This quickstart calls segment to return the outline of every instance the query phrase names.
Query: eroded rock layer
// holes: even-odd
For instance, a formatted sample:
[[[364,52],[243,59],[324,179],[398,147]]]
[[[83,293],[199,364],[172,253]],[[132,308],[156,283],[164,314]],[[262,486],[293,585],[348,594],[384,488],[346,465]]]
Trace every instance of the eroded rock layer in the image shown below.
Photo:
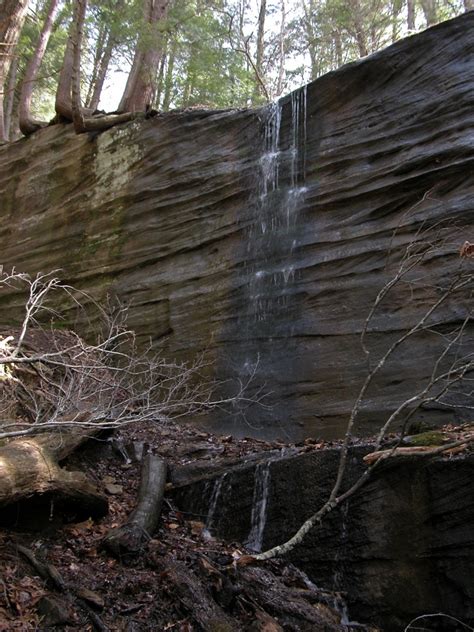
[[[359,336],[374,298],[396,269],[395,259],[412,240],[443,238],[442,248],[435,248],[414,280],[423,288],[416,294],[413,282],[398,285],[375,315],[369,342],[375,358],[404,327],[413,325],[439,295],[439,287],[456,273],[462,241],[469,238],[474,217],[474,86],[472,77],[474,13],[470,13],[400,42],[375,55],[327,75],[264,110],[172,113],[118,127],[98,135],[75,136],[70,126],[54,126],[0,150],[0,248],[3,267],[32,272],[61,268],[67,281],[102,300],[111,292],[130,304],[129,324],[172,357],[189,358],[206,351],[219,379],[231,379],[220,390],[226,396],[255,373],[250,391],[265,387],[269,409],[240,402],[229,411],[215,412],[212,420],[219,428],[243,434],[286,436],[339,434],[367,368]],[[436,335],[422,334],[402,348],[368,394],[361,416],[360,431],[366,431],[430,375],[443,324],[448,328],[466,316],[466,297],[456,297],[439,309],[430,323],[438,325]],[[1,324],[18,319],[21,298],[13,292],[2,298]],[[445,420],[445,409],[425,413],[432,419]]]

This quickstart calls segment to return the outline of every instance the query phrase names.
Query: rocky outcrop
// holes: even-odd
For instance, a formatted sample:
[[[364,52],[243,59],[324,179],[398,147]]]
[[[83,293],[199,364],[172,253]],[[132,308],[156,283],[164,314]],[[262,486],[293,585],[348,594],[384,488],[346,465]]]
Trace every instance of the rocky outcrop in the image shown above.
[[[454,276],[460,243],[469,236],[474,217],[474,113],[472,74],[474,13],[469,13],[327,75],[265,110],[173,113],[120,126],[103,133],[75,136],[70,126],[54,126],[0,150],[0,244],[2,265],[30,272],[60,268],[67,280],[101,300],[111,292],[130,304],[130,325],[171,357],[188,358],[206,350],[219,378],[232,380],[221,388],[224,394],[256,372],[252,388],[266,387],[272,408],[242,407],[212,417],[217,427],[243,434],[285,436],[338,435],[367,367],[358,339],[372,301],[392,273],[391,258],[429,227],[443,225],[443,256],[433,252],[417,279],[423,279],[421,298],[409,284],[400,285],[375,316],[370,344],[376,355],[403,328],[414,323],[437,295],[441,282]],[[367,431],[403,397],[412,392],[429,374],[440,337],[426,332],[398,354],[367,398],[358,431]],[[436,314],[437,332],[465,318],[465,300],[459,296]],[[17,320],[21,296],[11,293],[1,298],[1,324]],[[445,420],[446,411],[429,411],[430,419]]]
[[[361,490],[308,534],[286,558],[306,572],[319,587],[345,593],[348,607],[347,619],[379,626],[385,632],[399,632],[416,616],[441,612],[471,625],[474,621],[474,555],[473,551],[474,495],[471,481],[474,474],[474,455],[428,461],[417,458],[398,458],[386,463]],[[207,526],[211,533],[264,550],[283,542],[293,535],[305,519],[318,510],[327,499],[334,483],[339,454],[336,448],[296,456],[274,455],[259,465],[242,463],[213,478],[208,477],[177,489],[174,494],[181,510],[207,516]],[[369,448],[352,449],[346,485],[355,480],[364,469],[362,458]],[[447,619],[430,622],[430,629],[454,630],[459,628]]]

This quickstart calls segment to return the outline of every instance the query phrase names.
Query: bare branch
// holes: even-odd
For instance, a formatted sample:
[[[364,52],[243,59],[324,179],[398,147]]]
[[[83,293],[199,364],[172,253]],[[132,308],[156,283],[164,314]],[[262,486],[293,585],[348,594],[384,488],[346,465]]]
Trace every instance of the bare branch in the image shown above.
[[[474,354],[468,353],[459,357],[458,351],[468,325],[471,321],[472,311],[468,310],[461,324],[448,335],[439,337],[444,345],[434,360],[432,369],[423,386],[410,396],[404,399],[388,417],[379,430],[375,445],[375,452],[366,458],[368,467],[348,489],[341,493],[354,427],[367,392],[376,377],[400,346],[417,333],[433,332],[432,318],[446,302],[474,285],[474,274],[460,270],[445,288],[437,288],[441,295],[425,311],[417,322],[400,335],[387,349],[372,368],[368,365],[368,372],[353,406],[349,418],[343,443],[341,449],[337,477],[328,499],[317,512],[310,517],[287,542],[254,556],[257,560],[264,560],[287,553],[303,540],[306,534],[328,514],[359,490],[369,479],[374,469],[389,458],[409,453],[414,456],[435,456],[460,448],[465,448],[474,441],[474,434],[469,433],[457,440],[435,448],[400,448],[408,422],[420,407],[432,403],[439,403],[450,406],[443,398],[457,386],[469,379],[468,374],[474,370]],[[430,238],[429,230],[419,242],[409,244],[394,275],[379,292],[364,324],[361,335],[362,348],[368,359],[370,354],[365,342],[373,316],[383,300],[397,284],[402,282],[441,247],[446,248],[445,242]],[[405,413],[401,434],[393,446],[385,451],[380,449],[390,427]],[[471,258],[471,244],[467,241],[460,251],[460,258]],[[466,410],[468,405],[454,404]],[[443,367],[449,360],[449,367]]]

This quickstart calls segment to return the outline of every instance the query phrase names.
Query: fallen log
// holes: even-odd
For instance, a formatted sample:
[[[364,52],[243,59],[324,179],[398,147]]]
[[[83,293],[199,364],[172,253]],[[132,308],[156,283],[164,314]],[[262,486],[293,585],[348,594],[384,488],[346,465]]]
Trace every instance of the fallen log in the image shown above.
[[[72,333],[33,329],[24,334],[12,329],[6,336],[0,335],[1,346],[0,361],[0,401],[3,415],[0,419],[0,503],[2,524],[30,521],[41,522],[46,514],[50,521],[62,512],[70,520],[101,517],[107,513],[108,501],[87,478],[84,473],[65,469],[60,465],[62,461],[88,440],[102,432],[101,424],[93,422],[96,404],[93,398],[66,397],[64,393],[72,393],[83,364],[81,383],[93,393],[97,386],[97,378],[107,378],[105,370],[96,377],[89,367],[95,359],[92,353],[86,353],[81,347],[81,341]],[[53,352],[53,362],[48,364],[48,353]],[[22,347],[13,347],[13,339]],[[56,406],[63,406],[59,414]],[[74,365],[74,371],[70,370],[69,365]],[[39,359],[29,363],[30,358]],[[40,415],[39,411],[49,411]]]
[[[62,431],[55,433],[47,433],[25,439],[17,439],[0,448],[0,506],[2,510],[2,522],[13,514],[16,520],[23,521],[25,510],[19,511],[24,503],[30,504],[34,497],[34,511],[39,514],[39,507],[43,507],[49,514],[49,518],[53,520],[53,514],[60,511],[69,520],[82,520],[89,517],[97,518],[106,514],[108,510],[108,499],[101,494],[82,472],[66,470],[58,465],[61,461],[91,437],[92,432],[80,428],[76,431]]]
[[[471,433],[467,433],[463,438],[441,446],[419,446],[391,448],[382,450],[375,451],[366,455],[362,460],[369,466],[374,465],[377,461],[395,457],[422,457],[437,456],[442,454],[453,455],[461,453],[467,449],[469,445],[474,442],[474,437]]]
[[[118,558],[124,555],[137,555],[143,549],[143,545],[150,539],[157,526],[167,477],[167,463],[160,457],[148,453],[144,458],[142,467],[138,501],[137,507],[133,511],[124,525],[113,529],[104,537],[103,546]]]
[[[163,588],[177,607],[177,616],[184,616],[200,629],[229,631],[248,630],[264,630],[268,632],[280,632],[284,630],[324,630],[328,632],[342,632],[347,629],[341,622],[340,613],[333,608],[342,604],[338,595],[322,591],[311,585],[308,579],[304,574],[290,566],[281,574],[281,566],[273,564],[273,570],[265,567],[241,567],[233,564],[223,565],[215,563],[202,553],[188,551],[185,559],[178,559],[179,552],[168,552],[160,556],[152,551],[147,558],[149,565],[159,570]]]
[[[243,628],[235,618],[227,615],[223,608],[215,601],[212,595],[200,578],[188,565],[169,554],[159,560],[158,564],[161,569],[164,583],[163,587],[170,597],[180,603],[186,613],[204,630],[217,630],[221,632],[237,632]]]

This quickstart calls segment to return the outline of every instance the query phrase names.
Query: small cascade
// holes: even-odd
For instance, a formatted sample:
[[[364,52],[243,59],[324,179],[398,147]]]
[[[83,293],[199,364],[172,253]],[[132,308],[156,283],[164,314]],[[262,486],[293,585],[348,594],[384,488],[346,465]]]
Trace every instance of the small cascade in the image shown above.
[[[216,511],[221,495],[223,484],[226,477],[228,473],[225,473],[215,481],[213,487],[212,492],[210,496],[209,506],[207,514],[204,532],[209,538],[212,534],[211,531],[213,527],[215,519]]]
[[[307,85],[300,90],[294,91],[291,95],[292,128],[291,129],[292,134],[291,145],[291,185],[292,189],[297,188],[304,180],[306,172],[306,150],[307,128]]]
[[[251,527],[249,535],[245,543],[248,548],[256,553],[262,551],[263,539],[267,514],[267,508],[270,486],[270,468],[272,460],[267,461],[257,465],[255,469],[255,477],[251,517]]]

